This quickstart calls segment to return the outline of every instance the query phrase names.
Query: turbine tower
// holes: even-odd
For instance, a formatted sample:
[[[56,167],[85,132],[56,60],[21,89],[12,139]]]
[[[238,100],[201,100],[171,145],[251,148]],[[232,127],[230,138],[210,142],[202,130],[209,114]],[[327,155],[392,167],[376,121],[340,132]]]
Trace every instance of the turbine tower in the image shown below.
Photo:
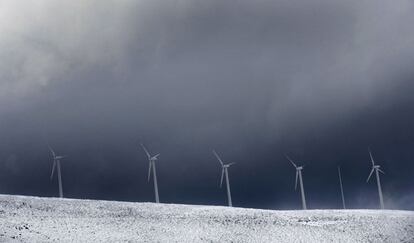
[[[155,197],[156,203],[159,203],[159,201],[158,186],[157,181],[156,170],[155,161],[158,160],[159,153],[153,156],[150,155],[150,154],[144,145],[141,142],[141,145],[146,154],[148,158],[149,163],[148,178],[148,182],[149,182],[151,175],[151,168],[152,168],[154,184]]]
[[[379,173],[380,172],[384,174],[386,173],[384,172],[380,169],[380,165],[375,165],[375,164],[370,148],[369,150],[370,157],[372,164],[372,169],[368,177],[367,182],[368,182],[370,178],[374,171],[375,171],[377,182],[379,196],[380,208],[383,209],[384,209],[384,205],[382,192],[380,180]]]
[[[299,178],[300,185],[301,191],[302,207],[305,211],[307,209],[306,202],[305,194],[304,189],[302,175],[302,170],[304,167],[304,165],[300,166],[298,166],[286,155],[285,155],[286,157],[292,164],[296,169],[295,189],[296,190],[297,188],[298,176]]]
[[[228,206],[232,207],[232,203],[230,187],[228,171],[228,168],[232,165],[237,164],[233,162],[233,163],[224,164],[223,162],[217,153],[213,149],[213,153],[217,159],[219,161],[222,168],[221,175],[220,184],[220,188],[222,187],[223,179],[225,174],[226,180],[227,190],[228,202]]]
[[[52,170],[50,178],[51,181],[53,178],[54,173],[56,166],[57,168],[58,179],[59,189],[59,197],[62,198],[63,198],[63,191],[62,184],[61,169],[60,160],[66,157],[67,156],[62,156],[56,155],[56,154],[53,149],[49,146],[49,150],[51,151],[53,159],[53,163]]]
[[[346,209],[344,194],[342,182],[342,180],[340,166],[338,166],[338,170],[339,180],[341,193],[342,201],[343,209]]]

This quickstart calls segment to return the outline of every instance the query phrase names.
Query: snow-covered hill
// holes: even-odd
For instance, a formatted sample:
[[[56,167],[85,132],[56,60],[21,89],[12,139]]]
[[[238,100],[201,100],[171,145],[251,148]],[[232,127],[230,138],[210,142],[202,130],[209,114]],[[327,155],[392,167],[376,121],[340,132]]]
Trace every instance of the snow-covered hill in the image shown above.
[[[414,242],[414,211],[341,210],[278,211],[208,206],[198,206],[167,204],[137,203],[47,198],[0,195],[0,241],[47,242],[51,241],[62,242],[118,242],[122,241],[137,242],[293,242]]]

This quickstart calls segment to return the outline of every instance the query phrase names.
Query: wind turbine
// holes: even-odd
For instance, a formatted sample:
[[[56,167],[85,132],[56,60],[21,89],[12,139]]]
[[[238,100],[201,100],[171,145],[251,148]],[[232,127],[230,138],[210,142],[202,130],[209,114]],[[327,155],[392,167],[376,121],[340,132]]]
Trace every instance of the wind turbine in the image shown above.
[[[233,163],[224,164],[223,162],[217,153],[213,149],[213,153],[219,162],[220,162],[222,169],[220,183],[220,189],[222,186],[224,174],[226,177],[227,192],[228,200],[228,206],[232,207],[232,203],[230,187],[228,171],[228,168],[232,165],[237,164],[233,162]]]
[[[53,149],[49,146],[49,150],[51,151],[53,159],[53,165],[51,174],[50,179],[51,181],[53,178],[54,173],[56,166],[57,168],[58,177],[59,189],[59,197],[63,199],[62,177],[61,179],[61,169],[60,160],[66,157],[67,156],[62,156],[56,155],[56,154]]]
[[[297,187],[298,177],[299,177],[300,186],[301,190],[302,208],[305,210],[307,209],[306,202],[305,194],[304,189],[302,175],[302,170],[304,167],[304,165],[300,166],[298,166],[286,155],[285,155],[286,157],[292,164],[296,169],[295,189],[295,191]]]
[[[141,142],[141,145],[146,154],[148,158],[149,163],[148,178],[148,182],[149,182],[151,175],[151,167],[153,170],[152,169],[153,173],[154,185],[155,197],[156,203],[159,203],[159,201],[158,186],[157,181],[156,170],[155,161],[158,160],[159,153],[153,156],[150,155],[150,154],[144,145]]]
[[[370,157],[372,164],[372,169],[368,177],[367,182],[368,182],[370,178],[374,171],[375,171],[377,182],[379,196],[380,206],[381,209],[384,209],[384,205],[382,192],[380,180],[379,173],[380,172],[384,174],[386,173],[384,172],[380,169],[380,165],[375,165],[375,163],[370,149],[368,149],[369,151]]]
[[[342,199],[343,209],[346,209],[345,202],[344,193],[343,189],[342,180],[340,166],[338,166],[338,171],[339,179],[341,194]]]

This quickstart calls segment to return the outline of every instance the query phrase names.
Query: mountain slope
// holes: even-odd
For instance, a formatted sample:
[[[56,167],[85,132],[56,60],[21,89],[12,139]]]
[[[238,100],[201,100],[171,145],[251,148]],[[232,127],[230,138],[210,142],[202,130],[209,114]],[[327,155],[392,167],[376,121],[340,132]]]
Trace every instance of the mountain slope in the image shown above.
[[[130,241],[137,242],[286,242],[414,242],[414,212],[389,210],[380,211],[376,210],[319,210],[297,211],[277,211],[253,209],[167,204],[139,203],[30,197],[5,195],[0,195],[0,241],[46,242],[51,241],[95,242],[99,241],[108,242]]]

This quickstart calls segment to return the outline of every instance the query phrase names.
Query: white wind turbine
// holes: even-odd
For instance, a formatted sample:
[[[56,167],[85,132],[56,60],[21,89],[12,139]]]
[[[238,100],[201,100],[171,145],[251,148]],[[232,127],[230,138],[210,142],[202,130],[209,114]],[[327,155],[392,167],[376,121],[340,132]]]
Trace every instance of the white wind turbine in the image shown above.
[[[224,164],[223,162],[217,153],[213,150],[213,153],[216,157],[220,163],[222,168],[220,183],[220,189],[222,186],[224,174],[226,177],[227,192],[228,200],[228,204],[231,208],[232,207],[232,203],[230,187],[228,171],[228,168],[232,165],[237,164],[233,162],[233,163]]]
[[[342,179],[340,167],[338,165],[339,184],[340,182],[341,197],[342,199],[343,209],[346,209],[344,194],[342,182]]]
[[[367,182],[368,182],[370,178],[374,171],[375,171],[377,182],[379,196],[380,206],[381,209],[384,209],[384,205],[382,192],[380,180],[379,173],[380,172],[384,174],[386,173],[384,172],[380,169],[380,165],[375,165],[375,164],[370,148],[369,150],[370,157],[372,164],[372,169],[368,177]]]
[[[63,199],[62,177],[61,179],[61,169],[60,160],[66,157],[67,156],[62,156],[56,155],[56,154],[53,149],[49,146],[49,150],[51,151],[53,159],[53,165],[51,174],[50,178],[52,181],[54,173],[56,166],[57,168],[58,177],[59,189],[59,197]]]
[[[292,164],[296,169],[295,189],[296,191],[298,179],[299,176],[300,187],[301,191],[302,207],[305,211],[307,209],[305,195],[303,183],[302,174],[302,170],[304,167],[304,165],[300,166],[298,166],[286,155],[285,155],[286,157]]]
[[[141,145],[146,154],[148,158],[149,164],[148,177],[148,181],[150,180],[151,172],[151,167],[153,170],[153,175],[154,183],[155,197],[156,203],[159,203],[159,201],[158,186],[157,181],[156,170],[155,161],[158,160],[159,153],[153,156],[150,155],[150,154],[144,145],[141,142]]]

